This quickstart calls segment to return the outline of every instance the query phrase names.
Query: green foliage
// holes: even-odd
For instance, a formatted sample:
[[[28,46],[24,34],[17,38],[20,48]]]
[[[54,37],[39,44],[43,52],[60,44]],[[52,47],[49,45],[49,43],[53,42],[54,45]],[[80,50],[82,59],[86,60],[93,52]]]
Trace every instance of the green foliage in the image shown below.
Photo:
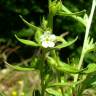
[[[55,96],[62,96],[62,94],[61,93],[54,90],[50,88],[49,88],[45,90],[49,93],[48,94]]]
[[[78,80],[80,74],[81,76],[81,80],[83,77],[83,74],[87,74],[84,76],[85,79],[88,73],[92,73],[96,72],[96,64],[93,63],[89,64],[88,65],[86,68],[82,69],[83,60],[85,56],[85,54],[91,51],[95,48],[95,43],[93,43],[93,39],[90,40],[89,35],[89,33],[91,25],[92,19],[94,12],[95,8],[95,4],[93,3],[96,3],[95,0],[93,0],[91,12],[89,18],[86,13],[84,16],[84,18],[76,15],[82,12],[73,13],[63,5],[61,1],[51,1],[49,0],[49,12],[48,19],[46,20],[43,18],[42,22],[41,27],[38,27],[28,22],[21,16],[20,16],[21,18],[24,22],[26,24],[31,28],[34,30],[34,34],[36,34],[32,36],[35,36],[34,41],[29,40],[21,39],[15,35],[15,36],[17,39],[17,40],[26,45],[34,46],[36,47],[40,47],[41,54],[40,52],[39,56],[40,54],[40,65],[38,66],[39,72],[40,70],[41,82],[41,96],[45,96],[46,92],[51,95],[58,96],[65,96],[74,94],[78,95],[78,89],[77,91],[79,85]],[[52,34],[53,32],[53,19],[55,15],[66,16],[66,14],[71,17],[83,24],[84,27],[86,27],[86,29],[84,41],[83,48],[81,54],[80,61],[79,59],[79,64],[74,66],[69,64],[64,63],[66,62],[61,61],[59,55],[57,55],[57,49],[60,49],[69,46],[74,43],[77,39],[77,38],[73,40],[67,42],[63,37]],[[46,75],[46,67],[45,63],[47,63],[48,64],[50,68],[49,70],[55,70],[57,74],[56,78],[58,78],[58,82],[60,82],[61,83],[53,83],[53,86],[51,85],[50,87],[58,87],[58,84],[61,91],[62,92],[58,92],[55,88],[55,90],[47,87],[48,83],[52,81],[48,80],[48,82],[45,81],[44,76],[46,77],[47,74],[48,74],[51,76],[52,76],[49,71]],[[63,76],[59,73],[74,74],[73,76],[74,80],[73,79],[71,87],[72,88],[68,87],[64,94],[63,85],[65,84],[61,82],[61,78]],[[18,66],[13,66],[13,68],[22,70],[25,69]],[[79,95],[82,94],[81,90],[79,90]],[[75,85],[74,86],[74,82],[77,83],[78,86]],[[86,79],[82,80],[79,82],[81,83]],[[74,93],[74,91],[75,89],[76,91],[76,93]],[[28,67],[27,69],[24,70],[28,70]],[[37,42],[37,43],[35,42],[36,40]],[[67,86],[66,83],[65,86]],[[63,78],[62,81],[64,80]],[[46,61],[48,62],[45,62]],[[76,66],[78,67],[75,67]],[[30,71],[30,68],[29,69]],[[73,89],[74,87],[74,90]],[[71,91],[68,91],[69,90]]]
[[[75,39],[67,42],[66,41],[62,42],[62,44],[56,46],[56,47],[54,48],[59,49],[69,46],[74,43],[77,39],[76,37]]]
[[[34,69],[35,68],[31,68],[29,67],[30,68],[25,67],[21,67],[16,65],[12,66],[14,65],[9,64],[6,62],[5,62],[8,66],[16,70],[21,71],[33,71]]]
[[[33,53],[31,56],[31,61],[23,63],[20,62],[16,64],[18,65],[13,65],[7,62],[6,51],[5,52],[3,56],[4,56],[4,63],[8,65],[9,67],[19,71],[31,71],[36,70],[34,71],[39,71],[38,75],[40,75],[40,88],[34,89],[32,91],[28,92],[28,88],[23,87],[26,95],[32,95],[36,96],[36,93],[40,95],[41,96],[74,96],[72,95],[78,96],[82,96],[83,93],[86,89],[91,88],[96,87],[96,79],[93,74],[96,72],[96,61],[92,58],[85,55],[88,54],[93,54],[90,52],[94,52],[95,50],[96,43],[94,43],[94,38],[90,36],[89,35],[90,30],[93,16],[96,5],[96,0],[93,0],[91,11],[89,16],[86,12],[85,10],[80,11],[76,8],[77,11],[73,12],[74,9],[75,11],[75,7],[71,10],[65,6],[61,0],[57,1],[58,0],[49,0],[48,5],[47,5],[49,10],[48,11],[47,16],[41,16],[42,20],[39,23],[41,24],[35,24],[24,19],[26,17],[23,15],[29,15],[30,11],[26,8],[22,7],[20,10],[15,6],[13,1],[8,0],[4,5],[8,7],[9,5],[13,8],[9,10],[11,10],[20,14],[22,14],[17,17],[20,17],[21,21],[26,24],[29,29],[25,28],[18,32],[16,32],[15,36],[18,41],[33,48],[34,48]],[[71,35],[66,36],[66,33],[65,35],[61,32],[65,31],[66,27],[64,24],[64,28],[63,26],[63,22],[60,27],[60,22],[64,19],[62,18],[68,18],[70,22],[69,22],[69,26],[72,19],[73,22],[77,21],[76,23],[77,25],[73,27],[74,31],[76,27],[79,31],[76,33],[74,32],[75,35],[71,37]],[[76,54],[76,57],[72,63],[68,56],[69,62],[65,61],[66,59],[65,57],[63,61],[59,55],[61,49],[62,50],[69,48],[71,50],[72,48],[74,49],[73,54]],[[76,49],[74,45],[79,42],[79,39],[83,39],[75,36],[80,35],[79,32],[81,33],[82,28],[85,32],[85,35],[82,48],[83,47],[81,51],[79,50],[79,55],[78,57],[75,51],[79,49],[78,45]],[[40,13],[45,12],[40,7],[34,4],[33,8],[34,10],[34,7],[36,12]],[[86,58],[91,58],[91,62],[87,62],[87,67],[82,64],[86,63]],[[55,25],[57,22],[60,28],[59,31],[57,30],[55,28]],[[72,28],[67,25],[67,31],[70,31]],[[21,39],[24,37],[31,37],[27,39]],[[1,39],[1,42],[5,42],[4,40],[6,39]],[[62,53],[62,54],[66,55],[68,53],[70,56],[69,52],[66,52],[66,54]],[[65,19],[65,24],[68,23]],[[21,1],[26,3],[28,1]],[[2,0],[2,4],[3,3],[5,2]],[[71,39],[75,37],[76,37],[75,39]],[[79,59],[76,61],[77,57]],[[33,0],[34,1],[33,3],[37,1]],[[55,30],[57,31],[57,33],[56,34]],[[77,28],[81,28],[80,30]],[[67,39],[72,38],[69,40]],[[89,86],[86,85],[90,84],[89,85]],[[36,48],[36,53],[35,51]]]
[[[88,64],[87,68],[88,69],[83,72],[85,73],[95,73],[96,71],[96,64],[94,63],[92,64]]]
[[[21,39],[16,36],[15,36],[21,43],[31,46],[40,46],[34,42],[29,40]]]

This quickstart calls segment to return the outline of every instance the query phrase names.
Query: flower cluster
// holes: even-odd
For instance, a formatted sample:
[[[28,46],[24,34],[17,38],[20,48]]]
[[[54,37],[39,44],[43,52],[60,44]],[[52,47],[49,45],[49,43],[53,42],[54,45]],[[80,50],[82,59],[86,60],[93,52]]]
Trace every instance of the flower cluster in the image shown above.
[[[53,47],[55,46],[56,37],[53,33],[52,35],[49,31],[45,31],[47,32],[44,32],[44,34],[40,36],[40,38],[42,45],[44,48]]]

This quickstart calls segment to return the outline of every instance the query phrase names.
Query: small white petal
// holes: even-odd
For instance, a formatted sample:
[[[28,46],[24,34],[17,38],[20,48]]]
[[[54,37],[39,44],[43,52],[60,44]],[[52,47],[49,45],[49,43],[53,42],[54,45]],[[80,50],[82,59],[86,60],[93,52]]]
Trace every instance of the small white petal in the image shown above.
[[[43,34],[41,37],[40,35],[40,40],[43,41],[45,40],[45,36]]]
[[[54,47],[55,45],[55,43],[53,42],[49,42],[49,47]]]
[[[56,40],[56,36],[53,34],[48,33],[50,32],[43,32],[45,33],[41,36],[40,37],[41,42],[43,47],[47,48],[48,47],[54,47],[55,46],[55,42],[54,41]]]
[[[50,31],[45,31],[44,34],[50,34]]]
[[[43,40],[42,45],[43,47],[47,48],[49,46],[48,42],[44,41]]]
[[[50,38],[52,41],[56,40],[56,37],[53,33],[50,37]]]

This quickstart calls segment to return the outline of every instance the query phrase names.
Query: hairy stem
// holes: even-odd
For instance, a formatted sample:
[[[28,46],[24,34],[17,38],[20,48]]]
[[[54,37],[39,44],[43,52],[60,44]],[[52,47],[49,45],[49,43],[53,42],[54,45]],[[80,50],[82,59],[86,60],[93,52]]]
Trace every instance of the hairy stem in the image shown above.
[[[52,32],[53,28],[53,16],[50,12],[49,14],[48,19],[48,26],[51,30]]]
[[[44,77],[45,76],[44,69],[45,57],[44,59],[45,55],[45,50],[42,50],[41,56],[40,69],[41,81],[41,96],[44,96],[45,92],[45,88]]]
[[[93,16],[95,9],[96,4],[96,0],[93,0],[91,11],[89,18],[87,22],[86,29],[85,37],[84,40],[83,47],[80,59],[78,67],[78,69],[81,69],[83,63],[84,55],[85,57],[85,52],[86,48],[85,50],[86,46],[86,41],[87,41],[90,30],[91,25]],[[80,75],[76,74],[74,80],[75,83],[78,79],[78,76]]]

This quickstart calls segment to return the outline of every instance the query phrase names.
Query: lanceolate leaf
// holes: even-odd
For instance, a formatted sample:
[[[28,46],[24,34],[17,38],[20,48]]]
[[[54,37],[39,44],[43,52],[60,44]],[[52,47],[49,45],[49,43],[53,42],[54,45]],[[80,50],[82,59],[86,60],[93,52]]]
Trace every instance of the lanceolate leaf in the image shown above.
[[[67,82],[62,82],[54,83],[52,82],[47,85],[47,89],[48,88],[57,87],[55,88],[60,87],[58,88],[63,87],[67,87],[65,86],[70,87],[72,87],[79,84],[85,80],[85,78],[76,82],[69,82],[71,83]]]
[[[46,91],[48,94],[55,96],[62,96],[62,94],[56,90],[54,90],[51,88],[47,88]]]
[[[93,37],[91,40],[89,36],[86,42],[85,51],[87,53],[95,50],[96,43],[93,42]]]
[[[67,83],[63,83],[59,82],[61,83],[49,83],[47,87],[61,87],[68,86],[72,86],[72,84],[70,84],[66,82]]]
[[[81,71],[76,68],[68,64],[65,64],[65,63],[57,67],[58,70],[62,72],[72,73],[76,74],[77,73],[81,73],[79,72]]]
[[[16,70],[21,71],[30,71],[34,70],[34,68],[26,67],[20,67],[19,65],[15,65],[9,64],[9,63],[5,61],[5,65],[6,64],[10,67]]]
[[[78,12],[72,13],[73,12],[67,13],[63,12],[65,11],[59,12],[56,14],[58,15],[65,16],[78,15],[79,15],[86,12],[86,10],[83,10]]]
[[[25,24],[26,24],[34,30],[38,30],[37,29],[41,30],[42,29],[28,22],[20,15],[20,17]]]
[[[59,45],[58,45],[55,47],[53,48],[59,49],[69,46],[74,43],[77,39],[78,38],[77,36],[74,40],[70,41],[66,42],[68,41],[65,42],[65,41]]]
[[[84,19],[78,16],[74,15],[70,15],[71,17],[80,22],[85,26],[86,26],[86,22],[85,24]],[[66,14],[72,14],[72,13],[68,8],[67,10],[67,6],[66,8],[62,3],[62,11],[65,12],[64,14],[68,13]]]
[[[15,36],[17,39],[17,40],[26,45],[33,46],[40,46],[38,44],[30,40],[21,39],[19,38],[15,35]]]
[[[96,72],[96,64],[94,63],[92,63],[88,65],[86,69],[87,70],[85,70],[82,72],[87,74]]]
[[[64,64],[61,65],[57,67],[58,70],[62,72],[76,73],[84,74],[88,74],[96,72],[96,64],[94,63],[88,65],[87,68],[86,68],[79,70],[76,68],[70,65],[64,63]]]
[[[82,83],[81,90],[81,94],[84,90],[92,88],[95,86],[96,86],[96,82],[95,84],[96,80],[96,73],[91,73],[93,74],[88,74],[86,78]],[[95,96],[95,95],[94,94],[94,96]]]
[[[75,67],[68,64],[64,63],[60,61],[57,63],[56,60],[55,60],[51,57],[47,57],[48,65],[49,63],[51,67],[52,66],[56,69],[61,72],[71,73],[75,74],[80,73],[82,73],[83,70],[79,70]],[[58,65],[58,63],[59,63],[59,64]]]

